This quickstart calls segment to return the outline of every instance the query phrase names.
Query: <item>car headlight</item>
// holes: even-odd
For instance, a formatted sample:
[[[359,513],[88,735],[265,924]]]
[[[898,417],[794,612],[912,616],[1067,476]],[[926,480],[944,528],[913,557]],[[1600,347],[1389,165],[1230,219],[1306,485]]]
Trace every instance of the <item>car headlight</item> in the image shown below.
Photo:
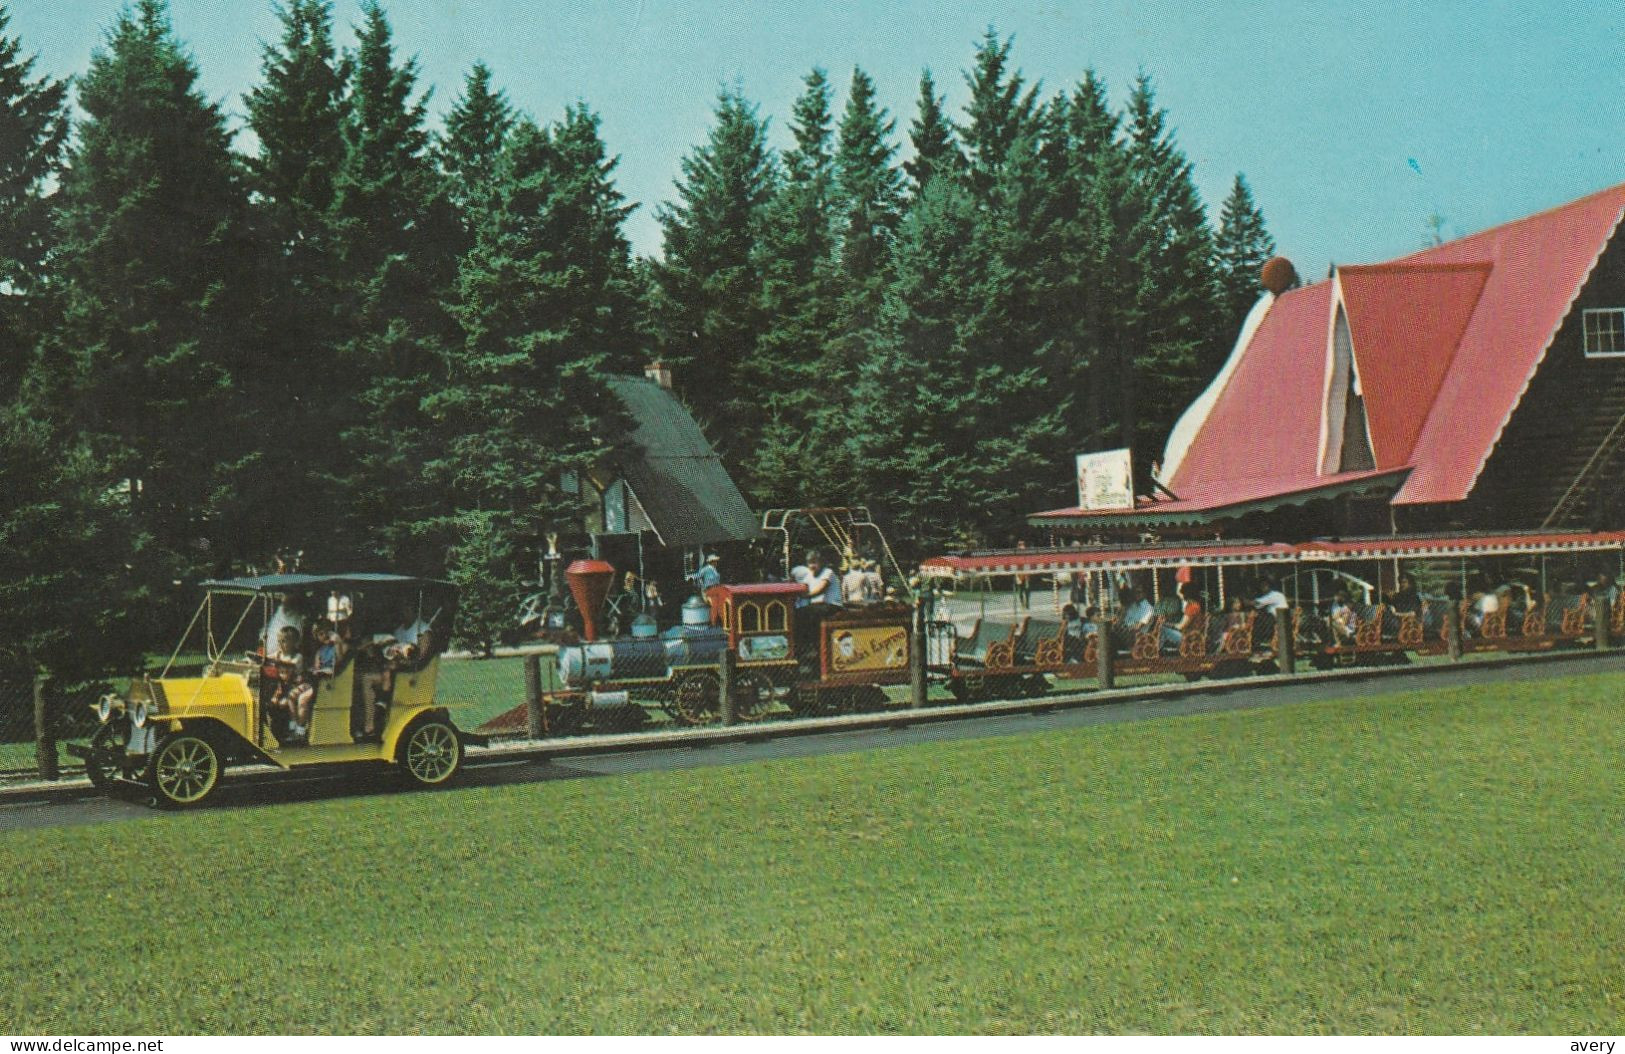
[[[109,721],[113,713],[113,697],[110,693],[101,695],[96,706],[96,713],[100,722],[104,724]]]
[[[144,728],[147,723],[149,715],[149,708],[147,702],[144,700],[137,703],[131,716],[132,724],[137,728]]]

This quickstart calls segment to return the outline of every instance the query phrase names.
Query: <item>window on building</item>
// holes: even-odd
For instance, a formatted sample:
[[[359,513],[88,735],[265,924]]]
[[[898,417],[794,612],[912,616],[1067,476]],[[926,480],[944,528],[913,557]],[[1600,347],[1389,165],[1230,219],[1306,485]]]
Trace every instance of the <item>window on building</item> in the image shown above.
[[[1625,308],[1607,308],[1603,309],[1588,309],[1583,312],[1583,340],[1584,354],[1588,357],[1625,357]]]

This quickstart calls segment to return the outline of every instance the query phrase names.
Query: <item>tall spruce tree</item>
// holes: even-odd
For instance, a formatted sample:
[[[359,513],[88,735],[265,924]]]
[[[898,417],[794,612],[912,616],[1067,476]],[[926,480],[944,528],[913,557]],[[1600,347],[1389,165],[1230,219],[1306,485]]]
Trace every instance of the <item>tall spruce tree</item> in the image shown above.
[[[445,117],[444,129],[437,141],[435,152],[439,166],[447,181],[447,195],[471,241],[478,225],[480,215],[489,208],[496,190],[497,172],[506,140],[516,121],[515,111],[502,90],[493,87],[490,69],[483,63],[477,61],[465,79],[463,91]]]
[[[327,0],[291,0],[276,10],[283,30],[279,40],[263,47],[262,80],[245,98],[249,126],[258,140],[258,152],[247,161],[256,195],[270,216],[270,223],[284,253],[296,255],[329,251],[327,227],[334,200],[335,181],[344,159],[343,139],[345,71],[340,68],[333,41],[331,8]]]
[[[561,489],[566,472],[583,476],[628,430],[621,409],[604,382],[605,366],[634,355],[633,299],[624,280],[630,252],[620,227],[628,210],[609,178],[615,162],[606,157],[595,115],[577,105],[550,131],[523,120],[513,132],[500,165],[497,196],[459,273],[457,313],[467,337],[459,354],[448,357],[446,385],[424,402],[447,441],[425,471],[442,480],[456,510],[438,529],[451,533],[453,577],[494,577],[503,585],[468,623],[475,644],[491,640],[490,618],[510,616],[519,597],[523,560],[546,531],[573,521],[578,500]]]
[[[0,403],[13,396],[44,323],[37,288],[51,238],[50,189],[60,170],[68,137],[67,84],[33,74],[34,58],[23,56],[21,39],[6,35],[10,14],[0,5]]]
[[[118,18],[79,85],[81,120],[70,166],[63,176],[53,276],[63,316],[48,345],[47,367],[58,401],[122,491],[139,546],[132,560],[138,579],[158,583],[252,553],[258,545],[254,513],[272,488],[260,439],[242,427],[221,427],[245,419],[245,385],[264,367],[252,326],[256,306],[245,264],[257,255],[247,236],[247,196],[221,111],[196,90],[197,69],[172,32],[162,0],[140,0]]]
[[[1275,254],[1276,246],[1266,227],[1264,216],[1255,201],[1250,187],[1242,174],[1238,173],[1222,208],[1215,249],[1221,291],[1223,332],[1232,337],[1237,333],[1246,315],[1260,295],[1262,265]]]
[[[275,368],[259,371],[255,384],[265,419],[252,426],[258,434],[277,440],[273,454],[282,495],[298,493],[300,502],[277,499],[255,513],[262,530],[264,552],[302,548],[318,564],[332,556],[332,534],[309,530],[308,507],[335,508],[343,502],[327,469],[337,448],[350,403],[334,365],[336,350],[349,335],[341,309],[345,284],[334,227],[335,184],[344,161],[345,78],[334,44],[331,9],[326,0],[293,0],[277,10],[283,35],[262,51],[262,80],[245,97],[248,121],[258,140],[258,152],[247,160],[264,249],[260,285],[267,312],[278,321],[265,332],[265,357]]]
[[[24,385],[37,343],[53,324],[50,298],[41,294],[47,256],[53,242],[50,186],[59,176],[68,136],[67,84],[33,74],[34,58],[24,58],[21,39],[6,34],[10,15],[0,6],[0,145],[0,288],[0,676],[26,676],[43,669],[65,679],[129,668],[141,641],[119,623],[127,581],[123,566],[130,549],[125,517],[109,496],[106,466],[73,431],[71,423],[34,390],[62,360],[59,355],[33,373],[33,384]]]
[[[924,70],[921,77],[916,115],[911,122],[909,132],[913,155],[903,166],[911,182],[911,199],[916,198],[934,175],[944,171],[957,175],[964,163],[955,139],[952,122],[946,117],[943,107],[944,99],[938,95],[930,70]]]
[[[352,380],[351,405],[334,470],[346,522],[341,537],[354,548],[349,559],[391,562],[436,574],[445,561],[442,539],[418,535],[416,525],[431,521],[444,502],[424,481],[419,467],[435,442],[419,404],[440,384],[446,349],[457,339],[457,328],[448,310],[462,237],[429,154],[430,135],[426,127],[427,94],[417,95],[418,66],[414,58],[397,65],[391,28],[381,7],[371,0],[364,5],[357,48],[348,63],[351,73],[344,131],[345,157],[335,182],[334,223],[347,280],[345,312],[350,331],[340,348],[335,367]]]
[[[794,146],[783,155],[783,178],[764,210],[760,250],[764,326],[753,353],[738,372],[741,390],[757,393],[767,409],[758,432],[741,434],[738,421],[730,422],[730,437],[738,449],[745,451],[745,483],[757,502],[766,507],[801,503],[808,481],[809,434],[829,386],[820,380],[826,343],[836,324],[838,297],[835,256],[836,161],[834,157],[829,83],[823,70],[815,67],[804,80],[805,89],[794,105],[791,123]]]
[[[999,39],[994,29],[989,27],[977,49],[972,68],[963,74],[971,94],[959,135],[966,161],[965,178],[974,198],[984,204],[993,192],[1001,167],[1018,137],[1029,131],[1037,109],[1037,88],[1028,88],[1019,70],[1010,69],[1009,55],[1014,38]]]
[[[1212,233],[1192,177],[1192,167],[1177,144],[1148,77],[1140,75],[1129,97],[1125,123],[1128,188],[1126,199],[1128,282],[1118,287],[1131,294],[1121,302],[1117,339],[1132,358],[1131,382],[1121,392],[1119,421],[1125,445],[1136,446],[1142,474],[1159,451],[1176,418],[1222,361],[1223,342],[1219,332],[1219,287],[1214,266]]]
[[[730,468],[738,470],[751,451],[729,440],[735,429],[754,435],[767,416],[758,394],[737,383],[739,368],[751,359],[766,324],[761,311],[762,263],[759,247],[766,207],[776,186],[775,159],[766,142],[766,124],[737,88],[721,92],[707,141],[683,159],[677,199],[657,212],[663,233],[663,258],[656,270],[658,285],[656,307],[662,356],[678,370],[673,382],[704,423],[728,423],[727,433],[712,431]]]

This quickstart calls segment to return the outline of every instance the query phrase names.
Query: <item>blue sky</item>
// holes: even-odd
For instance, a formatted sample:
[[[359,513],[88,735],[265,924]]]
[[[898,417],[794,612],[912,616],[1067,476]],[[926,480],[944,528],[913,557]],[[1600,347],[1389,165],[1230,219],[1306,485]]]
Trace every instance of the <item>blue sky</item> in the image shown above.
[[[680,157],[704,138],[718,87],[737,82],[771,119],[775,142],[784,143],[790,106],[809,67],[821,64],[843,92],[855,64],[871,73],[905,143],[921,69],[929,66],[956,112],[966,96],[961,75],[987,25],[1015,38],[1013,61],[1049,92],[1069,89],[1090,66],[1105,79],[1119,104],[1138,70],[1151,74],[1214,218],[1236,172],[1246,173],[1280,247],[1308,278],[1324,274],[1328,263],[1373,262],[1413,250],[1425,243],[1429,215],[1442,215],[1447,237],[1471,232],[1625,180],[1625,4],[1501,2],[1185,3],[1133,0],[1001,4],[915,0],[726,3],[712,0],[385,0],[401,51],[418,56],[438,114],[455,98],[469,65],[484,59],[517,106],[546,121],[579,99],[600,113],[623,193],[642,204],[628,228],[638,252],[659,251],[655,205],[670,198]],[[270,0],[171,0],[173,23],[201,66],[204,89],[242,125],[242,94],[258,78],[260,45],[278,34]],[[58,76],[82,72],[118,9],[119,0],[9,0],[12,28],[45,71]],[[334,5],[342,42],[350,42],[359,7],[344,0]]]

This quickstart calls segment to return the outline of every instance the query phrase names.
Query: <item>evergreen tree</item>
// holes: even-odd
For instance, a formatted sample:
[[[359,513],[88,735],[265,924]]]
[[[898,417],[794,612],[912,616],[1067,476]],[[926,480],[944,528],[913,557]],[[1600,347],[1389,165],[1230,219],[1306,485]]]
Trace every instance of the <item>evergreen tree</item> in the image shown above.
[[[910,141],[915,155],[903,165],[912,185],[912,197],[916,199],[930,179],[939,172],[959,173],[964,162],[955,139],[953,127],[943,109],[943,98],[938,96],[930,71],[925,69],[921,75],[917,113],[910,125]]]
[[[1146,468],[1179,414],[1220,365],[1224,351],[1219,329],[1219,288],[1214,265],[1212,235],[1192,177],[1191,165],[1177,146],[1163,110],[1157,106],[1149,77],[1139,76],[1128,102],[1125,127],[1128,166],[1126,282],[1117,287],[1131,294],[1122,301],[1117,338],[1133,360],[1132,382],[1122,389],[1119,421],[1125,445],[1135,446]]]
[[[125,560],[130,548],[123,517],[108,496],[108,477],[103,465],[56,410],[22,384],[36,345],[53,321],[41,288],[53,239],[49,186],[59,175],[68,135],[66,84],[32,76],[34,58],[23,58],[21,40],[6,35],[9,14],[0,6],[0,154],[0,435],[0,673],[23,677],[45,668],[63,680],[129,668],[141,638],[118,625],[126,583]],[[36,383],[64,360],[59,354],[35,374]]]
[[[67,85],[45,77],[33,78],[34,58],[23,58],[20,38],[6,36],[10,14],[0,5],[0,402],[13,396],[43,324],[36,290],[51,237],[49,186],[59,173],[68,136]]]
[[[985,202],[991,194],[1001,166],[1018,137],[1031,130],[1037,106],[1037,88],[1027,88],[1020,72],[1009,69],[1009,54],[1014,38],[1007,38],[1001,43],[993,28],[989,26],[975,56],[973,68],[963,74],[972,95],[966,107],[966,120],[959,130],[966,160],[967,185],[978,202]]]
[[[143,592],[131,590],[126,564],[132,550],[129,519],[107,489],[106,467],[88,446],[28,401],[15,401],[0,407],[0,674],[17,678],[45,669],[64,681],[114,672],[127,673],[138,663],[142,645],[154,637],[149,605],[138,604]]]
[[[435,520],[445,500],[424,483],[419,467],[437,442],[419,406],[425,396],[439,387],[446,349],[457,339],[457,326],[444,305],[450,299],[462,237],[428,152],[430,137],[425,124],[427,95],[417,96],[417,60],[396,64],[391,27],[377,2],[364,3],[356,53],[348,61],[351,73],[344,131],[345,157],[335,182],[334,223],[346,280],[344,312],[350,331],[337,356],[337,366],[351,381],[340,455],[332,459],[342,511],[350,518],[338,535],[355,550],[345,558],[375,561],[381,556],[398,565],[436,574],[446,558],[438,539],[417,534],[417,525]]]
[[[873,325],[872,312],[878,309],[880,280],[902,210],[903,176],[892,162],[897,148],[890,140],[896,125],[877,103],[874,82],[862,69],[855,69],[840,131],[836,167],[842,216],[841,261],[848,292],[848,325]]]
[[[173,35],[162,0],[140,0],[118,18],[79,86],[81,121],[71,164],[62,179],[58,248],[52,259],[62,321],[50,340],[43,374],[58,402],[121,488],[141,550],[133,560],[139,577],[161,582],[253,551],[254,509],[265,501],[268,485],[254,436],[224,423],[241,421],[248,378],[260,368],[246,265],[256,254],[246,234],[247,197],[222,114],[196,90],[197,69]]]
[[[436,150],[439,166],[447,181],[447,194],[472,239],[481,212],[488,207],[496,188],[497,170],[506,140],[516,120],[516,115],[504,92],[493,88],[489,69],[482,63],[476,63],[466,77],[463,92],[448,112]]]
[[[893,521],[913,526],[907,542],[921,551],[971,544],[1005,543],[1019,528],[1043,474],[1031,471],[1059,441],[1059,414],[1044,402],[1038,371],[988,356],[997,329],[1007,321],[983,315],[997,263],[974,246],[980,211],[973,196],[955,180],[931,179],[900,229],[894,262],[895,276],[886,300],[883,341],[863,366],[851,406],[850,447],[863,493],[885,495]]]
[[[1072,384],[1084,396],[1077,401],[1071,425],[1078,450],[1103,449],[1121,440],[1117,393],[1132,385],[1132,360],[1117,341],[1117,314],[1131,294],[1124,263],[1128,250],[1124,218],[1128,193],[1128,158],[1119,139],[1119,119],[1109,106],[1106,85],[1089,69],[1068,98],[1067,118],[1068,170],[1067,184],[1077,196],[1077,209],[1068,224],[1066,265],[1077,278],[1076,325],[1078,356],[1074,367],[1085,376]]]
[[[745,483],[759,504],[766,506],[797,504],[807,484],[808,433],[830,387],[821,377],[825,345],[836,323],[835,206],[836,161],[833,152],[829,85],[823,70],[814,68],[805,79],[805,90],[795,104],[790,127],[796,144],[783,156],[784,177],[764,211],[760,251],[764,328],[750,358],[742,366],[738,378],[741,391],[758,393],[767,410],[757,432],[741,433],[738,422],[730,422],[730,437],[737,450],[747,451]]]
[[[327,224],[334,200],[336,176],[343,162],[344,72],[339,66],[332,37],[332,14],[327,0],[291,0],[276,11],[282,26],[281,40],[262,49],[262,82],[246,95],[248,122],[259,142],[258,153],[247,161],[256,194],[270,214],[272,227],[284,253],[327,252]]]
[[[424,402],[447,441],[425,470],[443,483],[456,509],[451,524],[453,576],[497,576],[510,614],[519,600],[523,548],[550,529],[575,520],[578,500],[563,493],[561,482],[566,472],[584,476],[627,430],[622,412],[604,382],[605,363],[631,356],[633,299],[624,280],[630,252],[620,228],[627,211],[609,178],[615,162],[606,158],[595,116],[578,105],[551,131],[522,120],[515,128],[503,156],[497,198],[459,275],[457,312],[467,336],[460,353],[448,358],[446,385]]]
[[[656,302],[662,355],[677,370],[674,383],[703,422],[727,422],[728,434],[717,436],[724,457],[736,471],[751,451],[728,441],[736,429],[754,434],[765,417],[758,393],[746,389],[737,381],[741,365],[751,360],[766,323],[761,313],[762,263],[758,247],[767,207],[776,185],[775,160],[766,143],[766,124],[738,90],[722,91],[707,141],[682,160],[678,199],[659,210],[665,252],[656,272],[659,287]]]
[[[1221,288],[1223,332],[1233,337],[1238,331],[1247,314],[1260,295],[1262,265],[1275,254],[1275,243],[1267,230],[1264,218],[1243,175],[1238,172],[1231,190],[1223,205],[1215,250]]]
[[[270,452],[280,495],[299,494],[297,503],[278,496],[254,514],[261,533],[260,554],[286,549],[305,549],[318,564],[331,554],[330,533],[310,531],[307,508],[337,508],[343,501],[327,474],[351,403],[334,366],[336,351],[348,334],[341,308],[345,284],[333,222],[337,179],[344,161],[345,77],[332,39],[332,15],[326,0],[293,0],[278,10],[282,37],[263,49],[261,82],[245,96],[248,121],[259,142],[257,154],[247,160],[264,245],[260,285],[267,314],[278,321],[265,332],[265,358],[274,368],[260,370],[255,385],[262,419],[244,425],[275,446]]]

